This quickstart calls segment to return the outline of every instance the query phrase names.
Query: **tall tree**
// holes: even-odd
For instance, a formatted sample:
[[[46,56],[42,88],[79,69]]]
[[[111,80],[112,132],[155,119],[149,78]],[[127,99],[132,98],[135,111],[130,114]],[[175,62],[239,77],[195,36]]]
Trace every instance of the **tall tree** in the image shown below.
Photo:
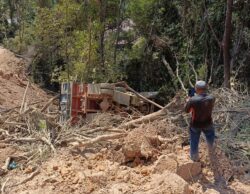
[[[223,50],[224,68],[224,87],[230,88],[230,73],[231,75],[230,68],[230,44],[232,29],[232,14],[233,0],[227,0],[227,9],[226,13],[225,26],[223,38]]]
[[[104,49],[105,45],[104,43],[105,39],[105,28],[106,12],[106,2],[107,4],[106,0],[100,0],[100,22],[101,26],[100,37],[100,51],[101,63],[102,67],[101,68],[103,73],[105,70],[105,55],[104,57],[105,53],[104,55],[105,47]]]
[[[125,0],[120,0],[118,12],[117,17],[117,27],[116,27],[117,29],[115,41],[114,50],[114,62],[112,63],[116,64],[117,60],[117,47],[119,39],[119,37],[121,30],[121,24],[124,18],[124,14]]]

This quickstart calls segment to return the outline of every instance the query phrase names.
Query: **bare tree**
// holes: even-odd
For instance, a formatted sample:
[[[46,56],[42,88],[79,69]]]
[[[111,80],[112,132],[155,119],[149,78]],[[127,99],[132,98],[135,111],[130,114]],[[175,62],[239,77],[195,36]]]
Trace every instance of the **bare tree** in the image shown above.
[[[230,44],[232,28],[232,14],[233,0],[227,0],[227,9],[226,13],[225,26],[223,38],[223,50],[224,68],[224,87],[230,88],[230,78],[231,74],[230,69]]]

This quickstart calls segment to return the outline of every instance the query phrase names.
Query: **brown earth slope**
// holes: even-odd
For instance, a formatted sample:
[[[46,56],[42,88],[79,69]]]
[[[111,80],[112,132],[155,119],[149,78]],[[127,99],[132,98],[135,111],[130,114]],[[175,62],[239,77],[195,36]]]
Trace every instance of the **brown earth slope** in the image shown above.
[[[0,46],[0,110],[3,110],[15,107],[21,105],[23,96],[28,82],[27,78],[25,75],[25,70],[27,67],[26,62],[24,59],[16,57],[15,54],[4,48]],[[38,101],[44,101],[48,100],[49,96],[43,90],[32,84],[27,91],[27,103],[32,103]]]

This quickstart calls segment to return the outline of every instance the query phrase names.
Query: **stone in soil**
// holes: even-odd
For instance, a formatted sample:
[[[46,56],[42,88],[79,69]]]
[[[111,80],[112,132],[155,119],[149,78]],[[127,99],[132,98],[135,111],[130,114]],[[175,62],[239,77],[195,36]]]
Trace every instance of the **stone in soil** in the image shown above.
[[[192,190],[188,183],[186,181],[176,174],[165,171],[164,173],[160,174],[154,174],[151,178],[150,182],[147,183],[141,188],[136,192],[133,193],[137,194],[157,194],[161,193],[168,194],[191,194],[192,192]]]
[[[183,154],[179,154],[177,157],[178,166],[177,170],[177,174],[185,180],[187,181],[191,181],[192,180],[200,174],[202,169],[201,168],[201,163],[199,162],[193,162],[187,155]]]
[[[122,151],[125,157],[125,161],[134,161],[135,159],[142,158],[147,158],[145,159],[151,158],[155,156],[157,152],[157,146],[160,144],[157,135],[157,131],[154,129],[149,129],[137,128],[139,129],[135,129],[129,133],[127,137],[125,137],[124,142],[125,142],[122,148]]]
[[[168,170],[170,172],[176,173],[178,165],[176,160],[170,156],[166,155],[161,155],[155,163],[153,167],[153,173],[160,173],[160,175],[163,171]]]

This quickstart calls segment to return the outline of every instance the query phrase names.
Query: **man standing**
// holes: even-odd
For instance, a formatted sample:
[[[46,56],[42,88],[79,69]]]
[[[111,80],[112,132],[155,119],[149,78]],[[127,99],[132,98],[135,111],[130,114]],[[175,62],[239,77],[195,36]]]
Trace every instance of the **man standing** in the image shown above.
[[[198,147],[201,133],[202,131],[205,135],[209,151],[213,150],[215,135],[215,131],[213,126],[212,115],[212,111],[214,106],[215,100],[216,99],[212,96],[207,94],[207,85],[205,81],[197,81],[195,85],[195,87],[196,95],[188,99],[185,107],[185,111],[192,114],[192,117],[190,125],[190,156],[193,161],[198,161],[199,159],[199,152]]]

